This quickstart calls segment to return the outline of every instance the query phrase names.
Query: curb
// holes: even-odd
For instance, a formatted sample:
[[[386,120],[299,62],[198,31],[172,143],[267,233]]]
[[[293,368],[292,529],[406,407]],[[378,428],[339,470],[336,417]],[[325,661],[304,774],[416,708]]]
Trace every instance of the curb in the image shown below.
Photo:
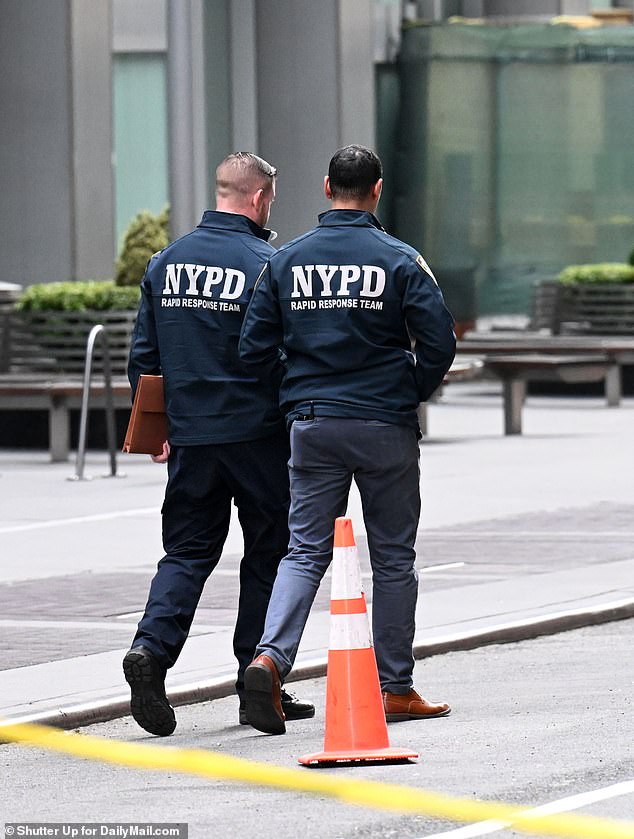
[[[494,644],[513,643],[581,628],[634,618],[634,598],[615,601],[591,608],[561,611],[537,617],[503,623],[479,630],[442,636],[414,645],[414,659],[421,659],[453,652],[471,650]],[[11,724],[37,723],[63,729],[70,729],[113,720],[130,714],[129,696],[121,695],[109,699],[78,705],[71,705],[54,710],[0,719],[0,733],[3,726]],[[176,687],[168,691],[169,699],[174,707],[220,699],[234,694],[235,676],[219,678]],[[288,678],[287,682],[296,682],[326,676],[327,657],[310,660],[296,667]]]

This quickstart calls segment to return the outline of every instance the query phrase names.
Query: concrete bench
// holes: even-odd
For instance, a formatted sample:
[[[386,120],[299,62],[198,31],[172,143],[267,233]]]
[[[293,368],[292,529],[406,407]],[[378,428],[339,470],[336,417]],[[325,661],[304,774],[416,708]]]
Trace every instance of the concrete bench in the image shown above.
[[[125,373],[136,312],[129,311],[55,312],[21,312],[8,306],[0,312],[0,410],[18,411],[47,410],[49,419],[49,451],[54,462],[67,460],[70,446],[70,411],[81,407],[88,335],[96,323],[106,326],[113,382],[113,400],[115,408],[130,408],[130,388]],[[105,408],[103,374],[103,348],[101,342],[95,344],[90,401],[90,408]]]
[[[52,462],[59,462],[68,460],[70,448],[70,410],[81,407],[84,380],[67,378],[47,378],[40,376],[24,374],[1,374],[0,379],[0,410],[47,410],[49,418],[49,450]],[[118,377],[112,380],[113,403],[115,408],[131,408],[131,393],[130,386],[126,378]],[[103,381],[96,381],[91,384],[90,407],[101,408],[105,407],[105,387]]]
[[[458,344],[457,351],[458,355],[464,354],[485,356],[489,359],[500,356],[527,356],[537,354],[541,356],[584,356],[597,354],[608,360],[612,366],[606,382],[606,398],[608,406],[619,406],[622,396],[621,367],[634,364],[634,337],[622,336],[618,337],[584,336],[554,336],[543,332],[521,331],[490,331],[474,332],[466,334]],[[532,380],[540,381],[537,367]],[[545,375],[548,367],[542,366]]]
[[[484,358],[484,368],[500,378],[503,384],[504,416],[504,430],[506,435],[522,434],[522,410],[525,398],[527,381],[558,381],[569,383],[605,381],[608,404],[611,404],[609,395],[611,383],[619,373],[618,366],[604,354],[582,355],[565,355],[516,353],[509,355],[491,355]]]

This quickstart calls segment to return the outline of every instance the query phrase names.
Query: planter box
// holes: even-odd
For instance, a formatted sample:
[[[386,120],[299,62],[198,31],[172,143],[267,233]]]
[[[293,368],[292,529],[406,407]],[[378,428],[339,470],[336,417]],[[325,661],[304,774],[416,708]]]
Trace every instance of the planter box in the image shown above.
[[[532,325],[536,328],[546,328],[557,334],[634,335],[634,284],[605,283],[595,284],[564,285],[555,281],[544,281],[536,286],[533,308]]]
[[[82,375],[84,370],[87,339],[91,329],[97,324],[102,324],[106,327],[113,375],[126,375],[131,336],[136,317],[136,310],[119,311],[100,311],[66,312],[59,311],[25,312],[13,311],[4,315],[4,326],[0,331],[2,339],[2,354],[0,358],[0,371],[11,373],[31,373],[55,375]],[[96,342],[93,358],[93,370],[100,373],[103,369],[102,342]]]
[[[577,286],[561,286],[559,307],[559,319],[562,331],[573,331],[591,334],[634,334],[634,284],[581,284]]]

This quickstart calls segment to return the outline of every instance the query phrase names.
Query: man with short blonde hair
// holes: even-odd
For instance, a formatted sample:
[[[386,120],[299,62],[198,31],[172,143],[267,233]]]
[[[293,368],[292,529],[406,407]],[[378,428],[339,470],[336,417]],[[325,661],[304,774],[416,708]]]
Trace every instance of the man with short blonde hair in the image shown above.
[[[277,173],[276,168],[255,154],[246,152],[240,152],[229,155],[216,169],[216,200],[231,200],[231,196],[242,195],[252,195],[261,189],[263,193],[268,195],[274,190]]]
[[[186,640],[204,584],[219,561],[229,528],[232,503],[236,505],[244,539],[244,555],[240,564],[240,592],[233,648],[238,662],[237,692],[241,701],[240,722],[245,723],[243,675],[262,632],[266,610],[279,561],[287,549],[288,476],[287,472],[288,440],[279,411],[274,384],[259,380],[246,371],[238,356],[238,337],[249,297],[266,259],[274,252],[265,227],[275,195],[275,168],[254,154],[240,152],[227,157],[217,168],[216,211],[206,210],[198,227],[151,258],[142,283],[142,297],[132,343],[128,373],[134,393],[141,373],[163,374],[169,439],[157,461],[168,463],[168,480],[162,512],[164,555],[152,582],[145,612],[122,666],[131,690],[131,710],[136,721],[148,732],[163,736],[171,734],[177,724],[164,688],[165,672],[174,665]],[[285,693],[285,717],[298,719],[314,715],[314,707]]]

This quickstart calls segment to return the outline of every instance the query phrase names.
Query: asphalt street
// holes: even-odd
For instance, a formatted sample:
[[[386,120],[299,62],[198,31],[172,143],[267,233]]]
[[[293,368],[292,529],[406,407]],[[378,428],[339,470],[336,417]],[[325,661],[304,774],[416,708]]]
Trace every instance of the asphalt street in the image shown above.
[[[632,635],[634,607],[633,399],[627,398],[618,409],[606,407],[601,397],[529,396],[524,409],[524,435],[504,438],[499,386],[485,382],[451,386],[429,410],[429,436],[421,445],[422,518],[417,541],[419,584],[416,685],[430,698],[449,701],[455,710],[447,719],[389,726],[392,743],[421,751],[418,764],[333,770],[341,776],[379,779],[473,799],[503,800],[527,806],[581,806],[581,812],[632,820],[634,773],[632,763]],[[292,724],[286,737],[271,738],[237,725],[237,701],[231,694],[235,668],[231,647],[242,542],[237,522],[233,522],[221,562],[207,585],[190,639],[166,683],[180,719],[175,735],[166,742],[147,737],[127,715],[129,697],[120,666],[143,608],[149,582],[160,555],[160,508],[166,470],[139,456],[118,458],[126,477],[80,483],[67,481],[74,464],[49,464],[46,452],[0,451],[0,719],[36,719],[129,742],[197,747],[283,766],[295,766],[298,754],[322,750],[325,681],[311,677],[323,673],[330,625],[328,577],[319,593],[299,651],[297,673],[303,680],[288,687],[317,704],[316,719]],[[190,836],[267,836],[302,833],[307,837],[456,837],[487,835],[426,820],[368,811],[294,793],[263,790],[169,773],[151,773],[101,765],[12,745],[0,746],[0,821],[177,821],[191,824]],[[359,497],[353,491],[349,505],[371,608],[370,570]],[[106,453],[89,452],[86,472],[95,476],[106,471]],[[515,644],[495,643],[556,632],[561,634]],[[104,725],[89,727],[94,720],[112,720]]]
[[[453,704],[453,714],[447,718],[389,725],[391,744],[420,750],[417,764],[298,770],[401,784],[467,799],[505,801],[530,808],[584,794],[574,813],[634,821],[634,795],[617,795],[619,784],[634,779],[634,673],[633,620],[628,620],[534,640],[436,656],[416,665],[416,680],[422,689]],[[409,817],[346,805],[325,798],[162,772],[146,772],[69,758],[17,745],[0,747],[0,806],[4,822],[187,822],[191,839],[207,837],[276,839],[300,834],[307,839],[409,839],[465,835],[451,832],[459,825],[420,817]],[[149,737],[128,718],[84,728],[82,732],[157,746],[195,747],[286,767],[296,766],[297,757],[323,748],[325,679],[298,683],[297,693],[316,702],[316,719],[288,724],[286,736],[269,737],[237,724],[235,701],[231,698],[179,708],[176,734],[166,739]],[[494,835],[506,839],[519,833],[480,826],[468,836]],[[596,803],[586,803],[590,792],[606,796]]]

